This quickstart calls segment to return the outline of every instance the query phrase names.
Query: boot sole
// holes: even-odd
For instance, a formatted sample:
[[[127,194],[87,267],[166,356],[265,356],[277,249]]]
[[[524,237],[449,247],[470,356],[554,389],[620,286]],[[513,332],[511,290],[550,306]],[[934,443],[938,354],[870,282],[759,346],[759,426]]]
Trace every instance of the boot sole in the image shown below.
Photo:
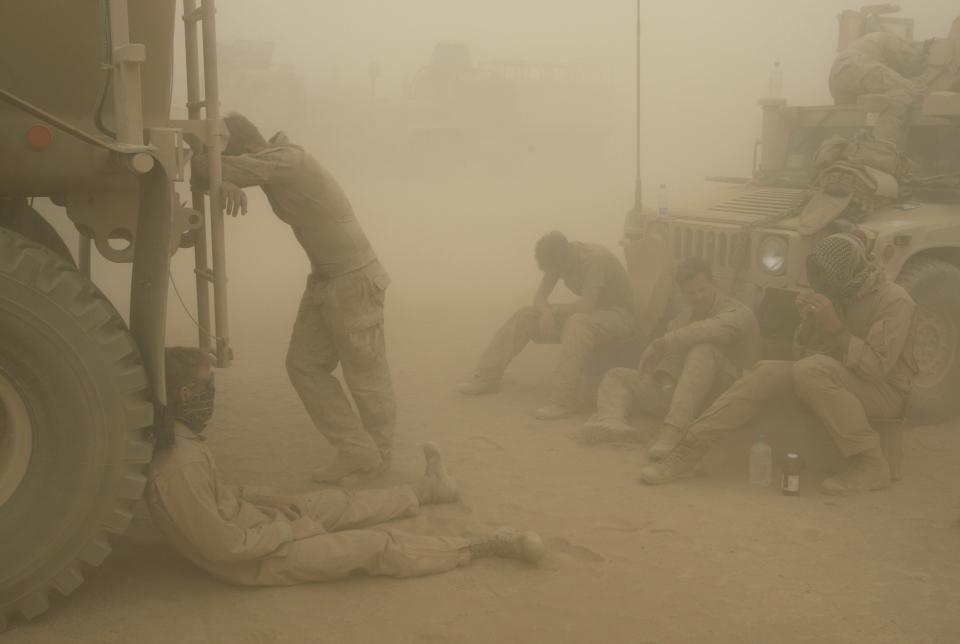
[[[682,474],[669,478],[661,479],[654,481],[647,480],[642,475],[638,477],[638,481],[648,485],[660,485],[698,476],[699,468],[698,468],[687,473]]]

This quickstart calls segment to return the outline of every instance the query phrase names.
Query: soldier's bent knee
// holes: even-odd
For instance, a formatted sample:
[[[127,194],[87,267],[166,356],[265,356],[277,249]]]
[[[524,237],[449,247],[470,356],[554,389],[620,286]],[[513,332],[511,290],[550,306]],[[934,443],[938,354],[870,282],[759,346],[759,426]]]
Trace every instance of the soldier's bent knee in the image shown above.
[[[795,386],[798,392],[806,390],[815,389],[832,380],[837,371],[844,368],[836,359],[829,356],[819,354],[804,358],[795,362],[792,367],[792,374]]]

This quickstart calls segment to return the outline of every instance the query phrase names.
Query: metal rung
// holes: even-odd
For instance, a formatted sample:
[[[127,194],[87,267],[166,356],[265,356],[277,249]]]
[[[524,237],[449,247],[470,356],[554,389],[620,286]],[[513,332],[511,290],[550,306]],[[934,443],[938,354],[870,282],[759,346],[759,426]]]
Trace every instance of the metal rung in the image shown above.
[[[214,281],[214,275],[212,270],[208,268],[201,269],[196,267],[194,270],[195,274],[211,283],[215,282]]]
[[[184,22],[198,22],[204,20],[205,14],[204,8],[202,5],[191,11],[184,14],[183,19]]]

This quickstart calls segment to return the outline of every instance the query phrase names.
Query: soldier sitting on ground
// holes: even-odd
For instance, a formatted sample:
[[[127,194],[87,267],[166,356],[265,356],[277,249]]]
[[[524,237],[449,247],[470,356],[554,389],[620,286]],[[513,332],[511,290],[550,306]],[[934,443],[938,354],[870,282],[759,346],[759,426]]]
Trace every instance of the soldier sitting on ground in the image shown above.
[[[158,432],[158,443],[150,469],[145,499],[159,529],[182,555],[204,570],[224,580],[244,585],[284,585],[337,579],[359,571],[375,575],[406,577],[449,571],[477,557],[498,556],[537,561],[544,549],[539,536],[503,528],[491,534],[473,538],[421,536],[378,525],[392,519],[414,515],[422,505],[455,502],[459,497],[456,483],[447,473],[439,452],[432,444],[425,445],[426,475],[414,484],[362,491],[330,490],[287,497],[258,494],[248,488],[235,489],[222,484],[202,433],[212,415],[214,399],[213,375],[207,355],[197,349],[180,347],[167,350],[167,386],[176,422]]]
[[[629,279],[621,263],[611,251],[599,245],[568,240],[561,232],[553,231],[539,240],[535,249],[535,258],[543,276],[534,298],[533,306],[522,308],[501,327],[481,357],[472,380],[459,386],[461,393],[470,395],[498,392],[503,373],[510,362],[529,343],[561,343],[561,353],[551,399],[552,403],[535,411],[537,419],[546,420],[566,417],[574,413],[585,360],[601,342],[627,340],[634,332],[633,297]],[[573,303],[551,304],[548,300],[560,279],[579,299]]]
[[[735,381],[745,369],[751,367],[759,355],[759,328],[753,312],[742,303],[717,291],[710,264],[702,259],[693,257],[685,260],[677,267],[676,280],[684,303],[680,312],[670,323],[666,334],[652,342],[642,354],[639,369],[615,368],[606,374],[599,388],[596,414],[585,426],[581,434],[585,442],[638,440],[641,433],[625,421],[631,411],[638,410],[664,418],[663,431],[647,453],[651,459],[658,460],[674,449],[687,429],[710,401]]]
[[[895,418],[902,415],[916,368],[911,343],[916,306],[904,288],[888,280],[883,272],[868,259],[861,239],[853,234],[834,234],[817,242],[807,260],[807,275],[814,292],[799,295],[796,303],[803,319],[795,334],[795,350],[802,358],[796,361],[763,361],[726,391],[693,423],[678,446],[660,462],[641,469],[641,480],[655,485],[694,475],[711,442],[720,435],[741,426],[755,417],[761,402],[798,399],[818,416],[848,463],[843,471],[823,481],[821,490],[831,495],[887,488],[891,480],[889,466],[880,448],[878,434],[872,429],[869,418]]]

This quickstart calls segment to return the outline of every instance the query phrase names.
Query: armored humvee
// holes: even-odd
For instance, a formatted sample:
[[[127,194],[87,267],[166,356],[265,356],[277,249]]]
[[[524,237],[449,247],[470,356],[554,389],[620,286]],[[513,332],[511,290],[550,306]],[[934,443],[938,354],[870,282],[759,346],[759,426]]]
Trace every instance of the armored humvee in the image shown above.
[[[798,107],[774,97],[760,101],[763,116],[757,161],[750,180],[718,179],[735,184],[719,188],[698,201],[671,208],[669,213],[637,211],[628,216],[625,232],[625,251],[629,268],[635,277],[645,323],[651,327],[665,305],[670,264],[692,255],[709,259],[723,287],[754,307],[768,344],[768,356],[784,346],[798,320],[793,301],[798,291],[808,286],[804,262],[813,243],[836,227],[805,235],[798,214],[811,193],[815,157],[822,143],[835,136],[850,138],[872,130],[873,114],[869,105]],[[915,164],[909,190],[855,222],[868,235],[870,248],[889,274],[907,288],[920,306],[914,349],[921,370],[910,398],[908,414],[925,419],[944,418],[960,409],[960,255],[960,17],[946,36],[930,43],[926,76],[928,92],[910,118],[904,151]],[[895,7],[873,6],[840,14],[840,49],[869,30],[888,29],[912,39],[912,21],[887,15]]]
[[[229,362],[221,207],[219,203],[220,154],[224,131],[219,117],[214,0],[183,0],[188,120],[171,121],[176,0],[34,0],[5,2],[0,9],[0,255],[0,632],[13,616],[33,617],[46,610],[51,590],[66,595],[82,583],[85,567],[98,565],[110,553],[110,538],[125,531],[144,485],[143,469],[151,456],[150,429],[164,412],[163,354],[170,256],[180,247],[195,248],[200,345],[215,351],[221,366]],[[93,247],[108,261],[132,264],[129,316],[121,316],[90,278]],[[204,194],[194,193],[192,207],[181,207],[174,191],[193,148],[209,150],[209,223]],[[32,206],[34,198],[48,198],[77,229],[76,242],[61,236]],[[210,325],[210,282],[214,288],[216,325]]]

